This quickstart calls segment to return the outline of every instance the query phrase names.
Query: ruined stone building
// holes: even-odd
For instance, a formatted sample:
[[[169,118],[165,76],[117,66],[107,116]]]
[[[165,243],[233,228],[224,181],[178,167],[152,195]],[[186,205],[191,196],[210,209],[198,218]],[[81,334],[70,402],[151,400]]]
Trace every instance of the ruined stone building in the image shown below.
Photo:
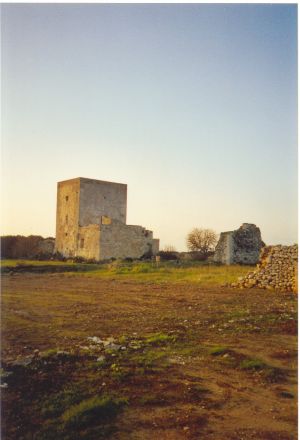
[[[55,250],[66,257],[81,257],[85,259],[98,261],[113,258],[139,258],[144,255],[155,254],[159,251],[159,240],[153,238],[153,233],[141,226],[131,225],[126,225],[127,197],[127,185],[85,178],[74,178],[74,179],[58,182],[57,195],[56,235]]]
[[[241,227],[234,231],[222,232],[215,250],[214,261],[217,262],[228,265],[233,264],[246,264],[253,265],[259,262],[260,251],[264,244],[261,238],[261,234],[260,230],[255,224],[243,223]]]

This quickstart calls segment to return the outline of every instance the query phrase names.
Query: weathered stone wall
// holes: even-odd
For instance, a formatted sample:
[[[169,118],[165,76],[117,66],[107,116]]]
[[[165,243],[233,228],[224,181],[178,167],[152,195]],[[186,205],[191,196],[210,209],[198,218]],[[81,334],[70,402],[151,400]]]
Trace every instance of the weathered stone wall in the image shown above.
[[[153,233],[140,226],[130,225],[124,225],[123,223],[113,220],[110,225],[101,225],[100,238],[100,259],[121,258],[139,258],[146,254],[153,252]],[[157,250],[157,240],[154,246]]]
[[[283,246],[279,245],[275,246],[267,246],[262,249],[260,256],[260,260],[256,270],[253,271],[244,277],[241,277],[237,282],[232,284],[231,287],[246,288],[251,288],[253,287],[273,290],[286,291],[292,291],[297,292],[297,286],[298,282],[297,278],[298,266],[298,245],[296,244],[292,246]]]
[[[57,203],[56,226],[56,232],[55,251],[67,257],[71,257],[76,256],[78,235],[79,213],[79,203],[80,179],[71,179],[63,182],[59,182],[57,186]]]
[[[82,178],[77,178],[59,182],[57,188],[57,201],[56,232],[55,251],[66,257],[72,257],[81,256],[85,258],[97,259],[99,255],[99,238],[95,244],[90,237],[96,229],[82,231],[85,237],[81,237],[79,231],[79,227],[89,226],[93,224],[100,225],[102,217],[106,216],[116,218],[121,222],[125,223],[126,219],[127,185]],[[86,244],[82,249],[81,243],[82,238],[86,240]],[[88,250],[87,243],[92,247]],[[81,254],[89,255],[89,257],[85,257]]]
[[[238,230],[221,233],[214,255],[214,261],[224,264],[254,264],[258,263],[260,251],[264,244],[263,244],[259,228],[252,224],[244,223]]]
[[[127,184],[122,184],[95,180],[83,178],[80,178],[79,223],[80,226],[87,226],[91,224],[100,224],[102,215],[119,221],[125,224],[126,222],[127,198]]]
[[[76,257],[81,257],[87,260],[96,260],[96,261],[100,260],[100,229],[99,225],[93,225],[85,226],[79,228],[78,241],[78,247],[76,253]]]
[[[229,231],[231,232],[222,232],[219,239],[218,244],[217,244],[214,256],[214,261],[217,262],[224,264],[232,264],[233,256],[233,231]]]

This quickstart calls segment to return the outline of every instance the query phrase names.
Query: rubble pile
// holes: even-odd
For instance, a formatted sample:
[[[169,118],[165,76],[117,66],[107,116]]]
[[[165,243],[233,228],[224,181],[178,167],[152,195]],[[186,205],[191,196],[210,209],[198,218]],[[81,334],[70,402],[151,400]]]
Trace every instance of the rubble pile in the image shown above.
[[[291,246],[275,245],[277,246],[266,246],[261,250],[259,262],[256,267],[256,270],[252,271],[244,277],[239,278],[237,282],[231,284],[231,287],[244,288],[253,288],[251,287],[273,290],[297,292],[298,253],[298,245],[296,244]]]

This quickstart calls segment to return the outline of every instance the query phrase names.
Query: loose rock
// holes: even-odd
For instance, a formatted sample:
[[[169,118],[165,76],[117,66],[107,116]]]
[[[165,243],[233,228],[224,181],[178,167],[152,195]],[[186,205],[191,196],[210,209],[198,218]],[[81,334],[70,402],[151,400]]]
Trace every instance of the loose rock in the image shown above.
[[[288,291],[297,292],[298,284],[298,245],[296,244],[292,246],[284,246],[280,245],[272,246],[266,246],[261,250],[259,262],[256,269],[237,281],[231,284],[231,287],[242,288],[260,288],[269,290]]]

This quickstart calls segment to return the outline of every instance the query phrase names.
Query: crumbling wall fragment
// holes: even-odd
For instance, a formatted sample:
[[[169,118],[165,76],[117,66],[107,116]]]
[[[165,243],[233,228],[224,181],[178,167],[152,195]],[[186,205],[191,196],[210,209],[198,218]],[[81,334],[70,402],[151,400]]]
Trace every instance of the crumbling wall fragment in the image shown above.
[[[215,251],[214,261],[224,264],[246,264],[253,265],[258,263],[260,251],[264,244],[261,238],[261,233],[259,228],[255,224],[244,223],[238,230],[226,232],[222,232]]]

